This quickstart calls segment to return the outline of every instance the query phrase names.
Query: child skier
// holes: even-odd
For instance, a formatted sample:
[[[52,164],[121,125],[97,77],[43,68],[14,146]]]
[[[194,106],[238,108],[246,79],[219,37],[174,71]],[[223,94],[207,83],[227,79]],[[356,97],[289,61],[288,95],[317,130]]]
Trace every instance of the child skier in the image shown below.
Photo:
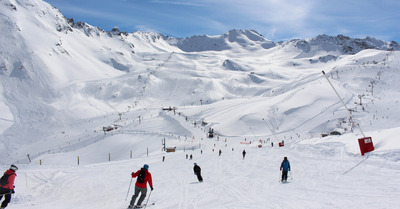
[[[140,208],[142,207],[142,203],[146,196],[147,190],[147,183],[149,183],[152,192],[153,188],[152,179],[152,177],[150,172],[148,171],[149,167],[146,163],[141,169],[136,172],[131,174],[133,178],[137,177],[137,180],[135,186],[135,190],[134,195],[133,195],[129,206],[128,209],[136,208]],[[139,194],[140,192],[141,194],[136,206],[133,205],[135,205],[135,201]]]

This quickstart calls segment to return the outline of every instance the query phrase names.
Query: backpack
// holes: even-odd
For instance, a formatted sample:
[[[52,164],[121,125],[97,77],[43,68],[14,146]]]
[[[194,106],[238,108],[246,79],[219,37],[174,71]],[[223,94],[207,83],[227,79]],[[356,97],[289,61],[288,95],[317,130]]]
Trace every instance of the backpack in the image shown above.
[[[6,186],[8,182],[9,176],[11,176],[5,173],[4,174],[0,179],[0,186]]]
[[[143,167],[139,173],[138,178],[137,176],[137,181],[140,183],[145,183],[145,179],[146,171]]]

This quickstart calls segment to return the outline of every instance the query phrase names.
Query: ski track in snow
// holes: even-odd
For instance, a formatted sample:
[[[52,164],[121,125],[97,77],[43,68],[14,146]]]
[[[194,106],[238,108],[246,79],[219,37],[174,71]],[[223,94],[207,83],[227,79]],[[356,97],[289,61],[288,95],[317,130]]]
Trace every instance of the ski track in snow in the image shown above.
[[[178,145],[188,147],[185,151],[181,149],[174,153],[166,153],[152,150],[149,155],[137,156],[131,159],[75,166],[59,164],[38,165],[38,159],[34,159],[34,164],[21,165],[16,182],[16,191],[11,204],[13,208],[56,208],[60,209],[75,208],[126,208],[132,195],[135,179],[133,180],[127,201],[125,200],[130,180],[130,173],[136,171],[145,163],[149,164],[153,176],[154,190],[151,195],[150,204],[154,202],[149,208],[171,209],[206,208],[250,208],[389,208],[397,205],[400,183],[397,177],[400,173],[400,165],[396,162],[387,160],[374,153],[362,157],[349,152],[342,142],[303,143],[287,140],[284,147],[271,147],[269,141],[260,148],[256,147],[259,143],[252,139],[252,144],[240,144],[244,137],[221,137],[211,139],[203,137],[206,132],[194,126],[182,116],[175,115],[168,111],[163,117],[169,123],[191,132],[195,137],[173,142]],[[292,169],[289,176],[289,183],[283,184],[279,182],[280,177],[279,166],[284,156],[288,156]],[[198,183],[193,171],[193,162],[197,162],[202,169],[203,183]],[[46,163],[51,158],[60,160],[66,157],[75,158],[72,154],[65,153],[61,156],[53,155],[43,156]],[[185,154],[193,154],[193,160],[186,159]],[[241,159],[243,148],[247,153],[245,159]],[[161,162],[162,155],[166,157],[165,162]],[[218,154],[219,149],[223,150],[220,157]]]
[[[0,5],[2,37],[0,35],[0,76],[1,84],[0,113],[0,143],[1,169],[6,170],[11,162],[19,166],[15,192],[8,208],[23,209],[125,209],[128,205],[134,189],[135,178],[131,183],[131,173],[141,168],[145,163],[150,165],[154,186],[148,209],[293,209],[358,208],[363,209],[400,208],[400,146],[397,139],[400,132],[399,93],[399,67],[400,53],[396,51],[387,52],[389,41],[370,47],[372,38],[355,40],[345,37],[319,36],[313,39],[272,43],[252,31],[232,31],[220,36],[200,36],[180,40],[154,33],[140,33],[114,35],[87,24],[71,26],[59,11],[40,0],[1,0]],[[321,69],[325,70],[344,101],[353,111],[355,121],[360,122],[367,136],[372,136],[376,150],[360,157],[357,141],[361,136],[349,122],[348,115],[321,74]],[[287,184],[280,183],[279,167],[284,156],[288,157],[292,167]],[[202,168],[203,183],[199,183],[193,172],[194,161]],[[165,137],[168,147],[178,147],[175,153],[162,152],[161,140]],[[269,141],[258,149],[258,139],[272,138],[276,145],[272,148]],[[207,128],[213,128],[220,140],[206,138]],[[344,134],[340,136],[319,137],[336,129]],[[119,129],[104,133],[102,127],[116,125]],[[177,106],[177,114],[160,108]],[[355,53],[343,53],[343,47],[350,47]],[[276,142],[285,139],[285,147],[278,147]],[[240,144],[245,138],[253,144]],[[364,43],[366,48],[378,48],[359,51]],[[186,159],[186,154],[193,154],[193,160]],[[248,154],[242,159],[243,148]],[[250,37],[258,37],[261,41],[254,41]],[[276,47],[264,49],[265,44]],[[269,131],[265,125],[273,127]]]

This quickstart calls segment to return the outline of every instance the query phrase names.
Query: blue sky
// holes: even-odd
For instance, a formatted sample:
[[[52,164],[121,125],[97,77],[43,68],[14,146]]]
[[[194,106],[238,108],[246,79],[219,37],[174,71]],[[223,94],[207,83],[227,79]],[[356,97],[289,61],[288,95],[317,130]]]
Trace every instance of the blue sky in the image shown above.
[[[400,42],[400,0],[280,0],[44,0],[59,9],[67,18],[72,18],[76,21],[85,22],[108,31],[117,25],[121,31],[130,32],[140,31],[147,32],[157,32],[174,37],[183,38],[195,35],[217,35],[222,34],[232,29],[254,29],[267,38],[274,41],[283,41],[298,38],[311,38],[321,34],[326,34],[334,36],[340,34],[356,38],[362,38],[369,36],[383,40]]]

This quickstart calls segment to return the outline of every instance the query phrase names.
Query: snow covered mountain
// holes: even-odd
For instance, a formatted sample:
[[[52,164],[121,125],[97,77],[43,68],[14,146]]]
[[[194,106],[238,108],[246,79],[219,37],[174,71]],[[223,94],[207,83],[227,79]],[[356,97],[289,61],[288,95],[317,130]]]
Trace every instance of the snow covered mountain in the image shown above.
[[[341,35],[335,36],[321,35],[310,39],[273,42],[252,30],[232,30],[217,36],[196,36],[185,38],[175,38],[156,33],[121,32],[117,27],[110,31],[65,18],[59,11],[41,0],[0,0],[0,160],[2,169],[15,162],[20,168],[16,182],[16,192],[11,203],[16,208],[62,209],[67,208],[125,208],[128,202],[124,201],[131,171],[148,162],[154,177],[155,189],[150,201],[154,203],[151,208],[390,208],[398,206],[400,165],[400,145],[396,137],[400,134],[400,82],[400,47],[397,43],[378,40],[371,37],[355,39]],[[283,156],[288,156],[292,163],[293,173],[290,184],[277,185],[279,164]],[[183,158],[189,152],[203,169],[204,184],[193,183],[192,162]],[[361,157],[357,139],[365,135],[372,137],[376,150]],[[352,114],[351,118],[324,76],[323,70]],[[164,153],[161,141],[171,148],[176,147],[176,153]],[[215,138],[207,138],[209,128],[214,130]],[[286,141],[284,148],[275,145],[282,140]],[[245,148],[248,153],[245,160],[241,153]],[[222,150],[222,156],[216,158],[218,149]],[[164,155],[167,159],[165,163],[160,160]]]
[[[380,100],[372,96],[370,82],[379,82],[376,88],[391,89],[399,84],[395,81],[380,82],[381,77],[393,78],[396,71],[399,46],[396,42],[379,41],[373,38],[353,39],[340,35],[336,37],[324,35],[306,40],[293,40],[275,44],[253,30],[232,30],[220,36],[196,36],[183,39],[165,36],[161,34],[136,32],[132,33],[121,32],[116,28],[108,32],[85,23],[76,23],[71,19],[67,19],[56,9],[41,0],[24,1],[2,0],[0,9],[2,16],[0,48],[1,52],[0,75],[2,84],[1,93],[1,141],[3,145],[2,159],[11,160],[3,157],[18,154],[17,160],[27,154],[17,151],[23,145],[45,141],[68,129],[69,123],[75,123],[104,115],[124,112],[128,110],[139,110],[169,106],[181,107],[199,105],[196,109],[208,109],[217,104],[236,99],[255,100],[258,105],[252,104],[236,116],[235,122],[244,124],[258,116],[269,118],[280,132],[293,128],[292,118],[304,115],[306,110],[317,105],[327,109],[336,100],[320,72],[325,69],[337,82],[337,86],[346,102],[359,109],[357,96],[362,95],[372,104]],[[340,128],[337,121],[345,118],[345,111],[341,114],[332,116],[328,122],[315,119],[307,122],[314,125],[300,131],[306,134],[319,134]],[[212,121],[212,116],[200,111],[191,115],[198,120],[207,120],[221,134],[242,135],[244,130],[239,129],[234,133],[227,133],[223,130],[230,125]],[[397,117],[387,117],[370,129],[397,127]],[[363,120],[371,121],[376,109],[358,113]],[[257,134],[267,136],[270,132],[260,123]],[[304,117],[311,117],[321,114],[321,119],[326,117],[320,110]],[[97,124],[89,129],[98,130],[109,121],[101,125]],[[327,115],[342,108],[338,103]],[[293,105],[290,101],[297,98],[303,102]],[[375,104],[373,108],[388,109]],[[392,96],[392,104],[397,103]]]

